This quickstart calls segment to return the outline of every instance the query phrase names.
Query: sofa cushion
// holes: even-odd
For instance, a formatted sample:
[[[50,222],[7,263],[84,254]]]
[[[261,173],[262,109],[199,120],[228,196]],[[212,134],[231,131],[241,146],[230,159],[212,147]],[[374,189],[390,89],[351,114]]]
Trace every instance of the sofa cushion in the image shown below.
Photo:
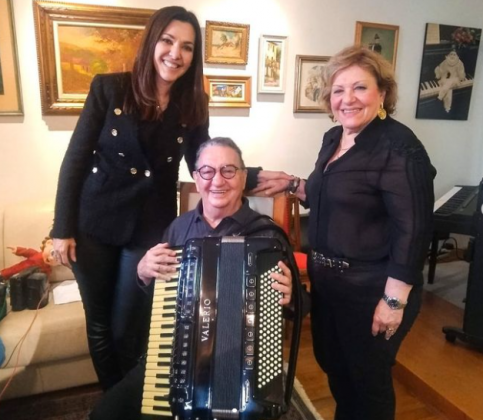
[[[38,311],[25,309],[17,312],[10,311],[0,323],[0,333],[6,349],[6,361],[8,361],[13,351],[24,335],[28,332],[20,350],[20,355],[18,359],[18,366],[26,366],[30,364],[38,364],[72,358],[88,354],[85,317],[81,301],[59,305],[55,305],[51,292],[48,305]],[[7,366],[12,368],[17,362],[18,348]]]

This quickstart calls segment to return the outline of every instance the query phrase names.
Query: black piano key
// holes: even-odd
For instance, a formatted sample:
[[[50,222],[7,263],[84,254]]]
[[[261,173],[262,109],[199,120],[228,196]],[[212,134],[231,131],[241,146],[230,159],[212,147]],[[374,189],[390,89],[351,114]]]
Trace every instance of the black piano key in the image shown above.
[[[160,344],[158,348],[161,350],[163,349],[167,349],[171,350],[172,349],[172,345],[170,344]]]
[[[459,191],[454,194],[451,198],[434,212],[434,216],[449,216],[455,213],[459,209],[468,205],[468,204],[473,198],[477,192],[477,187],[471,186],[463,186]]]
[[[154,401],[169,401],[169,396],[154,396]]]

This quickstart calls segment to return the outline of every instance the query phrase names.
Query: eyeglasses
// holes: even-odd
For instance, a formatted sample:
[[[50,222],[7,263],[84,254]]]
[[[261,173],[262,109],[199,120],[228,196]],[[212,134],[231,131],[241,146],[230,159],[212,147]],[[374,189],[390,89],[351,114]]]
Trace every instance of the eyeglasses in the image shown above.
[[[195,171],[205,180],[212,180],[215,176],[218,170],[208,165],[204,165]],[[219,169],[221,176],[226,179],[230,179],[234,178],[238,170],[242,170],[245,168],[239,168],[234,165],[225,165]]]

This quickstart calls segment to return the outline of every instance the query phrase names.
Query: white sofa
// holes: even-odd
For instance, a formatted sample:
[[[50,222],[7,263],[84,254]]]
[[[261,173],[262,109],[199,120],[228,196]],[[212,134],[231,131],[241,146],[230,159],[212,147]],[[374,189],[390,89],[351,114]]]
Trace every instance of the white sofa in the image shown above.
[[[25,309],[14,313],[8,304],[8,314],[0,323],[0,336],[6,348],[6,361],[0,371],[0,393],[15,370],[14,376],[2,399],[7,399],[62,389],[98,382],[94,371],[88,351],[85,327],[85,319],[81,301],[58,305],[54,304],[51,293],[48,305],[38,311]],[[42,241],[49,233],[53,220],[53,200],[28,202],[10,205],[3,209],[0,215],[0,268],[8,267],[23,259],[12,254],[6,246],[18,246],[39,249]],[[74,279],[72,272],[64,267],[55,267],[50,277],[51,289],[64,280]],[[17,347],[13,356],[12,352],[28,330],[33,323],[22,345]],[[5,364],[10,359],[9,365]]]

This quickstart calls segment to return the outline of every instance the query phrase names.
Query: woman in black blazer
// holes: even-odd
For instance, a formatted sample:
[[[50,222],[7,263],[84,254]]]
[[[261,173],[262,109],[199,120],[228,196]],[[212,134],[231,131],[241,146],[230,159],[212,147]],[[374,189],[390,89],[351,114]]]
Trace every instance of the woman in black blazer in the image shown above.
[[[71,264],[79,285],[86,315],[89,348],[100,383],[105,390],[118,382],[143,353],[149,330],[150,303],[135,281],[137,263],[147,250],[159,241],[164,230],[177,215],[177,186],[179,163],[184,156],[192,173],[197,147],[208,138],[208,102],[203,89],[202,42],[200,26],[195,15],[181,7],[166,7],[154,13],[147,25],[144,36],[131,73],[98,75],[93,79],[90,91],[61,166],[56,202],[54,227],[52,233],[58,258],[65,265]]]

